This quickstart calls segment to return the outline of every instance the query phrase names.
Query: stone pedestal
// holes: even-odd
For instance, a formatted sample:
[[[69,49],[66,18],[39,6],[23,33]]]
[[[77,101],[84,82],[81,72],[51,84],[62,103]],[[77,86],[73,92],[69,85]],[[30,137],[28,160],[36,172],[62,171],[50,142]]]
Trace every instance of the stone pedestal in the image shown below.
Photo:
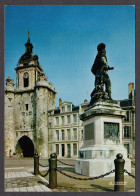
[[[127,151],[122,143],[122,119],[125,115],[125,111],[122,110],[116,101],[110,100],[102,100],[95,102],[93,106],[87,108],[84,113],[79,118],[83,121],[84,129],[84,143],[79,152],[78,158],[76,161],[75,171],[80,174],[89,176],[91,177],[100,175],[110,171],[115,168],[114,165],[114,161],[118,153],[122,154],[125,161],[125,169],[131,173],[131,160],[127,158]],[[114,175],[114,173],[109,176]]]

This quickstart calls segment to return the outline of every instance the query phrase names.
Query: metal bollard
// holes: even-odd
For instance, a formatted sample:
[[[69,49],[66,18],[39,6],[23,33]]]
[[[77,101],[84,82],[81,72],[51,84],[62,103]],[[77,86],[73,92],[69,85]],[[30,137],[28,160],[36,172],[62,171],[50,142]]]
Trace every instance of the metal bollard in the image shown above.
[[[50,170],[49,175],[49,186],[52,190],[53,189],[57,187],[57,170],[56,172],[57,168],[57,155],[54,153],[53,152],[50,156],[49,161],[49,172]]]
[[[34,175],[37,175],[35,176],[39,175],[39,157],[37,151],[34,155]]]
[[[116,157],[117,159],[114,160],[115,168],[115,180],[114,191],[117,191],[124,192],[124,168],[125,160],[121,158],[123,158],[123,156],[120,152]]]

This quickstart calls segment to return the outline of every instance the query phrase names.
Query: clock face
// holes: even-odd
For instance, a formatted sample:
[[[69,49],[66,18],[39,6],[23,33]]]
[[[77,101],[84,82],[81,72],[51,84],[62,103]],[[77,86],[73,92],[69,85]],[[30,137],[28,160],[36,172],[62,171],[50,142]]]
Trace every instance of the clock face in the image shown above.
[[[26,72],[25,74],[24,72],[24,78],[28,78],[29,76],[30,75]]]

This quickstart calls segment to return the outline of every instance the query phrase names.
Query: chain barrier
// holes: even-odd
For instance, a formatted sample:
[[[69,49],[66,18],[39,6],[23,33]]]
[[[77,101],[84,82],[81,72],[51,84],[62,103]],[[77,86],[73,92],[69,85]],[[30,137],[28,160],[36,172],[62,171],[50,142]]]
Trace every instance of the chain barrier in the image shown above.
[[[134,165],[135,167],[135,163],[134,162],[130,162]]]
[[[116,169],[112,170],[111,171],[99,176],[87,178],[81,178],[72,176],[65,173],[57,169],[58,172],[64,175],[73,179],[80,180],[93,180],[101,178],[103,178],[103,177],[108,175],[116,171],[114,170]]]
[[[63,162],[57,159],[57,161],[65,165],[72,166],[74,167],[76,165],[71,165]]]
[[[125,174],[126,173],[133,178],[135,178],[135,176],[130,173],[125,169],[124,170]]]
[[[49,165],[46,166],[42,165],[39,163],[39,166],[44,167],[49,167]]]
[[[39,172],[40,176],[45,177],[48,175],[50,171],[49,170],[45,173],[47,174],[44,174],[44,175],[40,173],[40,170]]]

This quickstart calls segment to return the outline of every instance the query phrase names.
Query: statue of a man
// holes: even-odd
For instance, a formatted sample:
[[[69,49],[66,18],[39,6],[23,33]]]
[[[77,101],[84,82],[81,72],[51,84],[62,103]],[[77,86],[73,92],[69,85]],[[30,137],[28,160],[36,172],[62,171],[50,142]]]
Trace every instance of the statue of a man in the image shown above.
[[[92,93],[91,96],[92,96],[95,94],[93,93],[104,92],[104,85],[105,87],[105,91],[108,95],[109,99],[111,99],[111,84],[110,79],[108,74],[108,70],[111,70],[115,68],[113,67],[109,67],[108,62],[107,64],[107,59],[106,54],[105,45],[104,43],[100,43],[97,47],[98,52],[93,65],[91,69],[92,72],[95,76],[95,88]]]

